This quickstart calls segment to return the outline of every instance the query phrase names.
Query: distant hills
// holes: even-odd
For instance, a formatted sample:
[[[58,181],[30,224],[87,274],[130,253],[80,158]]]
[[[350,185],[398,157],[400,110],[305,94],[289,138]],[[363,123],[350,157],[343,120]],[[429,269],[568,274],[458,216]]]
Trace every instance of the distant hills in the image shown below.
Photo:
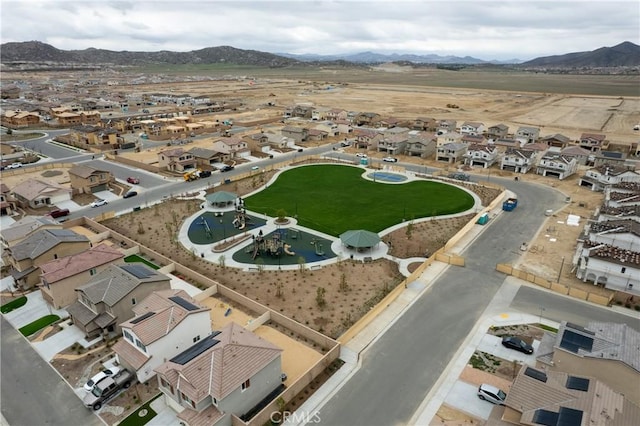
[[[526,67],[573,68],[592,68],[605,67],[640,66],[640,46],[628,41],[622,43],[612,47],[602,47],[592,51],[571,53],[560,55],[537,58],[520,64]]]
[[[383,54],[371,52],[339,55],[313,55],[275,54],[252,50],[245,50],[227,46],[212,47],[186,52],[159,51],[151,52],[114,51],[92,48],[81,50],[62,50],[38,41],[12,42],[0,45],[0,60],[4,66],[9,63],[39,63],[46,62],[83,64],[90,65],[103,64],[126,65],[165,64],[183,65],[188,64],[213,64],[222,63],[266,67],[312,66],[334,65],[344,67],[393,62],[420,64],[458,64],[471,66],[485,64],[516,64],[521,61],[516,59],[505,61],[485,61],[469,56],[462,57],[452,56],[401,54]],[[518,65],[529,68],[572,68],[640,66],[640,46],[627,41],[612,47],[604,47],[588,52],[579,52],[533,59]]]

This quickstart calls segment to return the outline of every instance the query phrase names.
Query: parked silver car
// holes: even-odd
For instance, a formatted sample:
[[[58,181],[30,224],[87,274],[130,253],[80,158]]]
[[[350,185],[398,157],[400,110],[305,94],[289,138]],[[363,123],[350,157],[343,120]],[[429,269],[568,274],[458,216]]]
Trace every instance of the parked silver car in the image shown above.
[[[481,400],[485,400],[498,405],[504,405],[504,402],[507,396],[505,392],[494,386],[487,384],[481,384],[478,389],[477,395]]]

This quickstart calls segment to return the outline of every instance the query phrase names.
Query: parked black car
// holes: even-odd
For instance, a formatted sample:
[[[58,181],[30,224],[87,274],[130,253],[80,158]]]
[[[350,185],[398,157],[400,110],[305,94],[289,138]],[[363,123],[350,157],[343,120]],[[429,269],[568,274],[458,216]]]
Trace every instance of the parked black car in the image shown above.
[[[506,336],[508,337],[503,337],[502,341],[502,345],[510,349],[516,350],[526,354],[532,354],[534,351],[533,347],[525,342],[521,339],[517,337],[511,336]]]
[[[127,191],[123,196],[123,198],[130,198],[136,196],[138,193],[135,191]]]
[[[234,169],[234,166],[224,165],[226,166],[223,166],[220,170],[221,172],[225,172],[230,171]]]

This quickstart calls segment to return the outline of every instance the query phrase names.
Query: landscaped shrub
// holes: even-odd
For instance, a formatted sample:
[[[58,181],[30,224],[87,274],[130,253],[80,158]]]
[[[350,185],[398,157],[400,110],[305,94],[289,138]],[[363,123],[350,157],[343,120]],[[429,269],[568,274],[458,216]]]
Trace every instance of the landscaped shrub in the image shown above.
[[[51,314],[53,315],[47,315],[32,322],[24,326],[19,329],[20,333],[27,337],[35,333],[45,327],[59,320],[61,318],[57,315]]]
[[[1,311],[4,315],[5,314],[14,310],[21,307],[26,304],[28,300],[26,296],[22,296],[1,306],[0,307],[0,313]]]

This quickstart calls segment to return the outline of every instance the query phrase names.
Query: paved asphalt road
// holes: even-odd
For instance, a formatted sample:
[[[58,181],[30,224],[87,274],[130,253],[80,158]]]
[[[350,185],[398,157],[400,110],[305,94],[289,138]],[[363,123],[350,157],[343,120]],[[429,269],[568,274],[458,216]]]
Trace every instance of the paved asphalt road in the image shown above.
[[[545,219],[544,210],[550,208],[556,210],[564,204],[564,195],[545,187],[528,183],[502,180],[499,182],[518,193],[519,205],[513,212],[506,212],[494,219],[492,223],[463,254],[466,260],[465,267],[450,267],[433,284],[364,354],[361,367],[352,377],[320,410],[321,423],[329,426],[348,425],[385,426],[406,424],[412,416],[442,373],[489,303],[506,277],[495,271],[495,264],[503,262],[512,262],[520,255],[519,246],[533,237]]]
[[[26,340],[2,317],[0,321],[2,348],[0,355],[0,365],[2,373],[2,380],[0,390],[0,397],[2,404],[1,411],[10,426],[70,425],[103,425],[90,409],[85,408],[80,400],[64,380],[40,357]]]

